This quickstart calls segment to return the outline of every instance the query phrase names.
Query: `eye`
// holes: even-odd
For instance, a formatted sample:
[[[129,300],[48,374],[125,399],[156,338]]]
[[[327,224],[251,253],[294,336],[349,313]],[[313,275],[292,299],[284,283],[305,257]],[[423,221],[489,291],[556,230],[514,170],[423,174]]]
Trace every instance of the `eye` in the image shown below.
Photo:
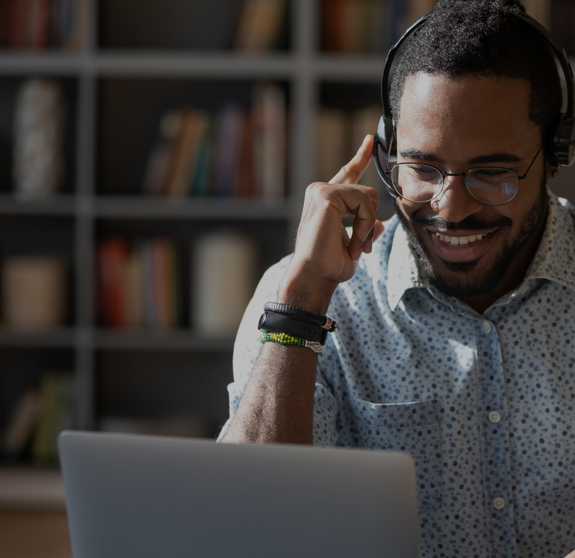
[[[416,174],[422,178],[434,176],[438,172],[434,168],[424,165],[415,165],[411,164],[406,166]]]
[[[509,174],[509,171],[504,169],[497,169],[485,168],[483,169],[475,169],[474,174],[477,178],[484,179],[491,179],[503,177]]]

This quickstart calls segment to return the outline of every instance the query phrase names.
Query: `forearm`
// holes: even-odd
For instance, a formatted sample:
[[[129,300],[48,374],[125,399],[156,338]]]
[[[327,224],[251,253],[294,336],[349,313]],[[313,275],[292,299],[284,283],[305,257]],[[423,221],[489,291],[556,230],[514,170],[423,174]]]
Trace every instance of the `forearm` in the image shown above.
[[[327,310],[337,285],[350,279],[355,272],[361,252],[370,253],[373,240],[383,232],[383,226],[376,220],[377,194],[375,190],[356,184],[371,160],[372,140],[369,135],[354,158],[329,183],[314,183],[307,190],[293,258],[277,292],[277,302],[294,306],[312,313],[323,315]],[[222,441],[236,443],[312,443],[314,391],[317,362],[318,357],[310,348],[298,346],[284,346],[268,341],[263,347],[249,378],[234,416]],[[350,214],[356,215],[351,238],[341,223],[342,216]]]
[[[313,410],[313,402],[317,357],[309,348],[297,346],[284,346],[274,343],[266,343],[263,347],[226,434],[222,437],[221,442],[232,443],[285,443],[312,444]]]

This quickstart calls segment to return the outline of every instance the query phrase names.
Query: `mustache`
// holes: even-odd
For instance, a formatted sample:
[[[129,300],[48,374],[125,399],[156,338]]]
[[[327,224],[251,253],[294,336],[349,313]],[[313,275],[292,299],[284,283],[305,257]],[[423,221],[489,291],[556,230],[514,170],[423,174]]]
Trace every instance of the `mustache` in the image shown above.
[[[410,220],[415,223],[434,228],[453,231],[460,230],[468,231],[471,230],[476,231],[491,230],[495,228],[507,227],[511,227],[512,221],[507,217],[501,216],[496,219],[486,221],[480,219],[473,215],[471,215],[461,221],[456,223],[450,222],[437,215],[427,215],[419,216],[413,215]]]

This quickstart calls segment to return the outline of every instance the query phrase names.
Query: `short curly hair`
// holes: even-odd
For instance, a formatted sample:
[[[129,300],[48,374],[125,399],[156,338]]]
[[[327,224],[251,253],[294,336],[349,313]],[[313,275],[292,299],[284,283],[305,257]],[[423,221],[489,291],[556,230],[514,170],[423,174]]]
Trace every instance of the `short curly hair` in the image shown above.
[[[399,58],[392,80],[389,95],[391,108],[395,121],[399,120],[401,99],[408,76],[421,72],[429,74],[440,74],[455,78],[465,75],[514,78],[525,80],[530,86],[529,119],[540,128],[542,139],[557,121],[561,110],[562,100],[561,85],[553,51],[541,34],[512,14],[526,11],[518,0],[440,0],[426,23],[416,31],[408,41]]]

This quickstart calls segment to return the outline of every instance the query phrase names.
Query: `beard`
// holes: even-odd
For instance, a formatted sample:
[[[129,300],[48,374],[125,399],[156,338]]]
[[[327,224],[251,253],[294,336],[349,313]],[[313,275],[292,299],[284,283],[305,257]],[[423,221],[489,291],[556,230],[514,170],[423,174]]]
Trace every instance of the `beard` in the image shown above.
[[[472,215],[458,223],[452,223],[438,216],[428,216],[407,218],[400,209],[395,198],[394,203],[395,211],[408,237],[410,248],[416,259],[421,273],[427,278],[430,284],[446,295],[466,299],[486,295],[493,291],[503,279],[521,249],[538,228],[545,216],[547,207],[546,178],[544,174],[540,184],[538,198],[525,216],[520,230],[516,237],[505,243],[495,262],[488,271],[480,275],[473,272],[480,259],[464,262],[441,262],[448,270],[454,272],[451,277],[444,277],[433,266],[428,248],[420,241],[411,227],[411,223],[417,223],[444,230],[470,230],[478,232],[496,227],[511,227],[512,220],[503,216],[487,222]]]

